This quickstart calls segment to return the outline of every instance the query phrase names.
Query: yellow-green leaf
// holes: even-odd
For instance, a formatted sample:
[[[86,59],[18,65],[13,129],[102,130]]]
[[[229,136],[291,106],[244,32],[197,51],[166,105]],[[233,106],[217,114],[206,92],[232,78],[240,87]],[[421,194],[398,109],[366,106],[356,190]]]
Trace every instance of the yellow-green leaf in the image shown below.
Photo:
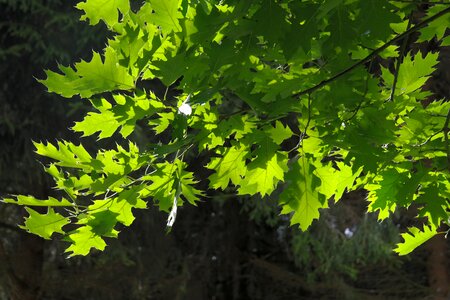
[[[400,255],[405,255],[411,253],[415,249],[433,237],[438,233],[434,227],[424,226],[423,231],[418,228],[414,227],[409,228],[408,232],[401,235],[404,240],[402,243],[397,244],[397,248],[393,250]]]
[[[40,236],[45,239],[50,239],[54,232],[64,234],[62,227],[70,223],[69,219],[56,212],[51,208],[48,208],[47,214],[41,214],[34,210],[28,207],[25,208],[29,214],[29,216],[25,218],[24,226],[20,226],[29,232]]]

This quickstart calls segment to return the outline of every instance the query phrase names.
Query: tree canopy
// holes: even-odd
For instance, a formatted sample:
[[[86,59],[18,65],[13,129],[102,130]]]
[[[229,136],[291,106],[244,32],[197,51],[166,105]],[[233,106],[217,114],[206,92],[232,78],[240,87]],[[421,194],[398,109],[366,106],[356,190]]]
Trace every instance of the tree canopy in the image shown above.
[[[291,224],[306,230],[331,201],[338,202],[345,192],[360,189],[368,190],[368,212],[378,212],[378,220],[384,220],[396,211],[405,208],[414,211],[416,225],[402,235],[404,240],[394,251],[406,255],[422,243],[445,230],[443,225],[449,223],[450,203],[450,153],[449,138],[450,102],[424,87],[439,63],[439,49],[450,45],[446,30],[450,23],[449,4],[427,2],[426,16],[415,15],[418,1],[354,0],[311,1],[269,0],[240,1],[186,0],[148,0],[138,5],[127,0],[106,1],[87,0],[76,5],[83,12],[82,19],[93,25],[103,21],[111,33],[103,52],[93,52],[90,60],[46,71],[47,78],[40,80],[48,90],[67,98],[79,96],[90,102],[92,109],[71,128],[82,136],[114,141],[116,146],[87,151],[83,144],[62,140],[55,142],[35,142],[36,153],[49,159],[44,170],[54,178],[57,195],[44,200],[23,194],[2,201],[25,206],[28,213],[23,228],[48,240],[62,233],[69,255],[87,255],[92,248],[103,250],[106,245],[105,238],[116,237],[121,229],[134,221],[133,210],[146,208],[151,204],[168,213],[168,230],[174,225],[178,207],[186,203],[199,206],[215,191],[258,197],[277,197],[282,214],[290,215]],[[166,87],[166,93],[158,93],[148,88],[148,82],[158,80]],[[148,142],[138,138],[142,131],[154,133]],[[46,213],[35,207],[47,207]]]

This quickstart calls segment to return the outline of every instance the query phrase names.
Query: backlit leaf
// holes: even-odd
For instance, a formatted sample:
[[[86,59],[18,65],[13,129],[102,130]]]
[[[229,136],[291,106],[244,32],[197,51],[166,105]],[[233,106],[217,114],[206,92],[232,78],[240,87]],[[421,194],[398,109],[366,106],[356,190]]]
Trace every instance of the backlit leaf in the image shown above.
[[[424,243],[428,240],[435,236],[437,233],[436,229],[432,227],[424,226],[423,231],[418,228],[414,227],[409,228],[408,232],[402,234],[404,241],[401,243],[397,244],[397,248],[393,250],[400,255],[405,255],[411,252],[416,248]]]
[[[320,200],[317,188],[319,183],[317,178],[313,173],[314,169],[308,160],[308,159],[302,156],[292,165],[289,171],[286,175],[286,180],[287,186],[280,196],[280,203],[282,206],[282,214],[292,214],[291,219],[291,225],[298,224],[303,231],[307,230],[314,220],[319,218],[319,209],[325,208],[329,207],[326,201]]]
[[[69,201],[68,200],[63,198],[60,200],[50,197],[46,200],[37,199],[32,196],[28,196],[20,195],[15,199],[13,199],[7,198],[2,200],[6,203],[11,203],[19,205],[28,206],[41,206],[56,207],[73,206],[74,204]]]
[[[117,53],[110,46],[105,49],[103,60],[99,53],[94,52],[91,61],[82,61],[76,64],[73,69],[69,67],[58,67],[63,74],[50,71],[46,71],[47,78],[39,81],[47,86],[49,92],[54,92],[60,94],[61,96],[69,98],[75,95],[79,95],[82,97],[87,98],[95,94],[118,89],[121,90],[128,90],[134,88],[134,78],[128,73],[127,69],[119,64]]]
[[[119,11],[123,14],[127,14],[130,9],[129,4],[129,0],[86,0],[86,1],[78,3],[76,7],[81,10],[83,10],[85,14],[81,18],[81,20],[89,19],[90,24],[93,25],[97,24],[102,19],[107,25],[111,27],[119,22]]]
[[[210,185],[213,188],[218,188],[225,189],[229,185],[230,181],[235,185],[240,184],[242,179],[245,175],[247,171],[245,159],[248,154],[247,146],[246,148],[244,145],[239,145],[236,147],[234,146],[226,148],[223,151],[222,157],[213,157],[210,162],[206,167],[215,171],[216,172],[209,177]]]
[[[88,254],[92,248],[103,251],[106,247],[106,243],[101,236],[97,235],[92,231],[92,227],[86,225],[79,228],[67,236],[67,240],[71,242],[71,245],[64,251],[69,253],[69,257],[80,255],[84,256]]]
[[[51,208],[48,208],[47,214],[42,214],[28,207],[26,209],[29,214],[29,216],[25,218],[24,226],[20,226],[29,232],[40,236],[45,239],[50,239],[54,232],[63,234],[65,233],[62,227],[70,223],[69,219],[56,212]]]

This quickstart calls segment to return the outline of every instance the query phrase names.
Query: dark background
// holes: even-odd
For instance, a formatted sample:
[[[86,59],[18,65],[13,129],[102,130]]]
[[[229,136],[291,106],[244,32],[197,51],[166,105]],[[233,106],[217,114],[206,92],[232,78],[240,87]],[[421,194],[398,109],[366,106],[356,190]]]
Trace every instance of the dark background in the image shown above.
[[[187,206],[180,208],[175,226],[170,234],[165,234],[166,215],[150,205],[148,210],[136,211],[136,223],[121,232],[118,240],[110,240],[105,252],[93,252],[90,256],[67,259],[64,253],[65,243],[60,241],[46,241],[20,230],[16,225],[23,222],[24,210],[16,206],[0,204],[0,299],[26,300],[33,299],[271,299],[448,299],[450,249],[448,240],[434,239],[407,257],[398,257],[391,250],[399,240],[399,228],[405,228],[411,221],[409,214],[401,213],[382,223],[377,222],[375,216],[366,214],[365,191],[357,191],[347,195],[338,204],[323,212],[320,221],[316,221],[307,233],[288,226],[289,220],[280,215],[275,199],[238,198],[227,192],[211,194],[197,207]],[[80,59],[89,59],[93,50],[101,50],[108,35],[103,26],[90,27],[78,20],[80,12],[73,8],[76,0],[0,0],[0,197],[10,194],[31,194],[41,198],[52,194],[50,178],[46,176],[33,151],[32,141],[64,139],[79,140],[68,128],[89,108],[81,99],[63,99],[47,92],[34,78],[44,78],[43,68],[55,69],[57,63],[67,65]],[[449,50],[434,48],[429,51],[441,50],[441,66],[426,86],[441,96],[449,96],[450,77]],[[90,140],[83,140],[92,150],[97,145]]]

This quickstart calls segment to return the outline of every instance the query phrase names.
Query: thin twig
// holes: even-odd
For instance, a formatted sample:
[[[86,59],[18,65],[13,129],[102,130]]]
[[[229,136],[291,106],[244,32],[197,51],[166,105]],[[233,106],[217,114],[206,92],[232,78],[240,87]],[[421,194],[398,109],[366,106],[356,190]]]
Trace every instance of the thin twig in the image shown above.
[[[439,131],[435,133],[430,136],[423,142],[419,144],[417,144],[411,145],[414,147],[421,147],[428,143],[430,140],[431,142],[431,139],[443,131],[441,130],[439,130]]]
[[[374,60],[371,60],[368,67],[368,73],[366,78],[364,90],[361,100],[353,113],[350,117],[343,121],[345,123],[349,121],[355,117],[360,109],[361,109],[363,103],[366,98],[368,91],[368,86],[369,80],[371,77],[371,75],[370,70],[372,69],[373,61]]]
[[[295,147],[294,147],[290,150],[287,152],[289,153],[299,148],[303,143],[303,141],[307,133],[311,119],[311,94],[308,94],[308,108],[307,106],[308,112],[308,117],[307,122],[303,131],[303,132],[300,133],[298,142]]]
[[[383,45],[376,49],[364,58],[347,68],[327,79],[322,81],[316,85],[312,87],[299,92],[292,95],[293,98],[298,98],[303,95],[309,94],[325,86],[362,65],[371,60],[376,56],[393,44],[414,32],[418,31],[420,29],[425,26],[429,23],[437,19],[450,12],[450,6],[440,12],[426,19],[402,33],[398,35]]]
[[[308,97],[308,117],[307,122],[305,126],[305,127],[301,140],[302,143],[303,141],[303,140],[307,133],[311,119],[311,95],[309,92]]]
[[[305,128],[301,134],[300,133],[300,138],[297,145],[297,148],[301,146],[303,147],[303,140],[304,140],[306,135],[306,131],[307,131],[309,127],[309,123],[311,123],[311,94],[308,94],[308,119],[306,122]]]

